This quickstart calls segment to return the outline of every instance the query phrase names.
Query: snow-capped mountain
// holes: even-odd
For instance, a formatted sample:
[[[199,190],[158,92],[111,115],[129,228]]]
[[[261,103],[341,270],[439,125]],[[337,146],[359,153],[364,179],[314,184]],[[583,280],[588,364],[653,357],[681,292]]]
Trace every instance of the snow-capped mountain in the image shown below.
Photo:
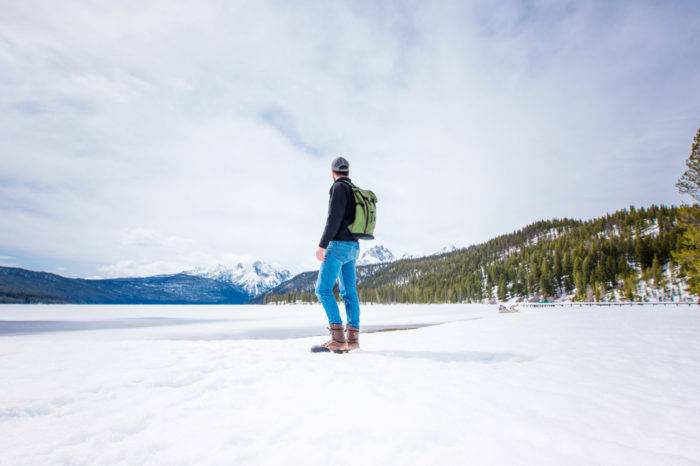
[[[389,262],[391,262],[395,260],[393,253],[385,247],[381,245],[377,245],[365,251],[357,262],[358,265],[368,265]]]
[[[216,266],[208,268],[202,267],[186,272],[186,274],[200,276],[219,281],[232,284],[243,289],[252,297],[257,296],[271,289],[290,278],[291,274],[288,270],[283,269],[276,265],[269,264],[257,259],[246,261],[242,261],[230,266],[219,264]]]

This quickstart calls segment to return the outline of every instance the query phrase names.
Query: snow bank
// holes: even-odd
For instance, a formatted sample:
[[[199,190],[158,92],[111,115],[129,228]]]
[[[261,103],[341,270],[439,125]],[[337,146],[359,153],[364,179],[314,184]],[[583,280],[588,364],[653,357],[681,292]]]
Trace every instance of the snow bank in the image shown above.
[[[431,306],[366,306],[363,319],[372,333],[362,334],[362,351],[346,355],[310,354],[309,346],[322,340],[322,312],[319,306],[263,307],[107,307],[73,306],[1,307],[0,319],[0,465],[99,464],[208,464],[303,465],[596,464],[696,464],[700,463],[700,313],[697,307],[682,309],[524,309],[518,314],[498,314],[494,306],[435,305]],[[434,324],[400,332],[378,330]]]

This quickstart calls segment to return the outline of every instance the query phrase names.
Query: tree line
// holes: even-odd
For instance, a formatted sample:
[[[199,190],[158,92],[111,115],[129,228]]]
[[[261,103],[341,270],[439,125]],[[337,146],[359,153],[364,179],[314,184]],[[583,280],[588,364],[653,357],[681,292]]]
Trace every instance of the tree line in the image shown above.
[[[673,264],[672,254],[678,247],[681,230],[678,224],[678,208],[654,205],[648,208],[631,207],[591,221],[564,219],[537,222],[513,233],[497,237],[485,243],[442,255],[396,261],[359,280],[358,291],[362,302],[391,303],[422,303],[504,301],[512,298],[525,299],[545,299],[565,295],[581,300],[602,300],[613,296],[633,300],[639,298],[637,290],[640,280],[651,280],[653,285],[661,290],[668,286],[668,266]],[[316,299],[312,291],[299,291],[265,297],[265,302],[312,302]]]

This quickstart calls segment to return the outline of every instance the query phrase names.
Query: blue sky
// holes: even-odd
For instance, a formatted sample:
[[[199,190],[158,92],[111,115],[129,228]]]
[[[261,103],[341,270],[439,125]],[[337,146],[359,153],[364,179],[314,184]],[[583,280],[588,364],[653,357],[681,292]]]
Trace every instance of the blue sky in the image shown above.
[[[165,273],[253,256],[299,271],[316,267],[313,256],[324,222],[331,158],[341,154],[351,161],[354,181],[379,193],[378,241],[396,252],[431,252],[451,243],[463,247],[542,219],[557,217],[589,218],[627,206],[682,202],[674,187],[700,121],[700,20],[695,2],[565,2],[559,1],[447,2],[198,2],[186,5],[169,2],[66,2],[58,10],[53,2],[1,2],[0,37],[0,263],[79,276],[117,276]]]

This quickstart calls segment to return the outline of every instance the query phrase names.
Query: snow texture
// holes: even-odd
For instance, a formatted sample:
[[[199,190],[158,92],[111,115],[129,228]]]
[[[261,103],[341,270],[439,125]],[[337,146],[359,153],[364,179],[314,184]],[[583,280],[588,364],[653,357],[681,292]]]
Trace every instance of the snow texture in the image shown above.
[[[455,465],[459,464],[608,465],[698,465],[700,458],[700,310],[695,306],[661,309],[523,309],[518,314],[498,314],[495,305],[423,305],[365,306],[361,351],[344,355],[309,353],[310,345],[323,341],[323,311],[317,306],[0,306],[0,464],[5,465],[194,465]]]

